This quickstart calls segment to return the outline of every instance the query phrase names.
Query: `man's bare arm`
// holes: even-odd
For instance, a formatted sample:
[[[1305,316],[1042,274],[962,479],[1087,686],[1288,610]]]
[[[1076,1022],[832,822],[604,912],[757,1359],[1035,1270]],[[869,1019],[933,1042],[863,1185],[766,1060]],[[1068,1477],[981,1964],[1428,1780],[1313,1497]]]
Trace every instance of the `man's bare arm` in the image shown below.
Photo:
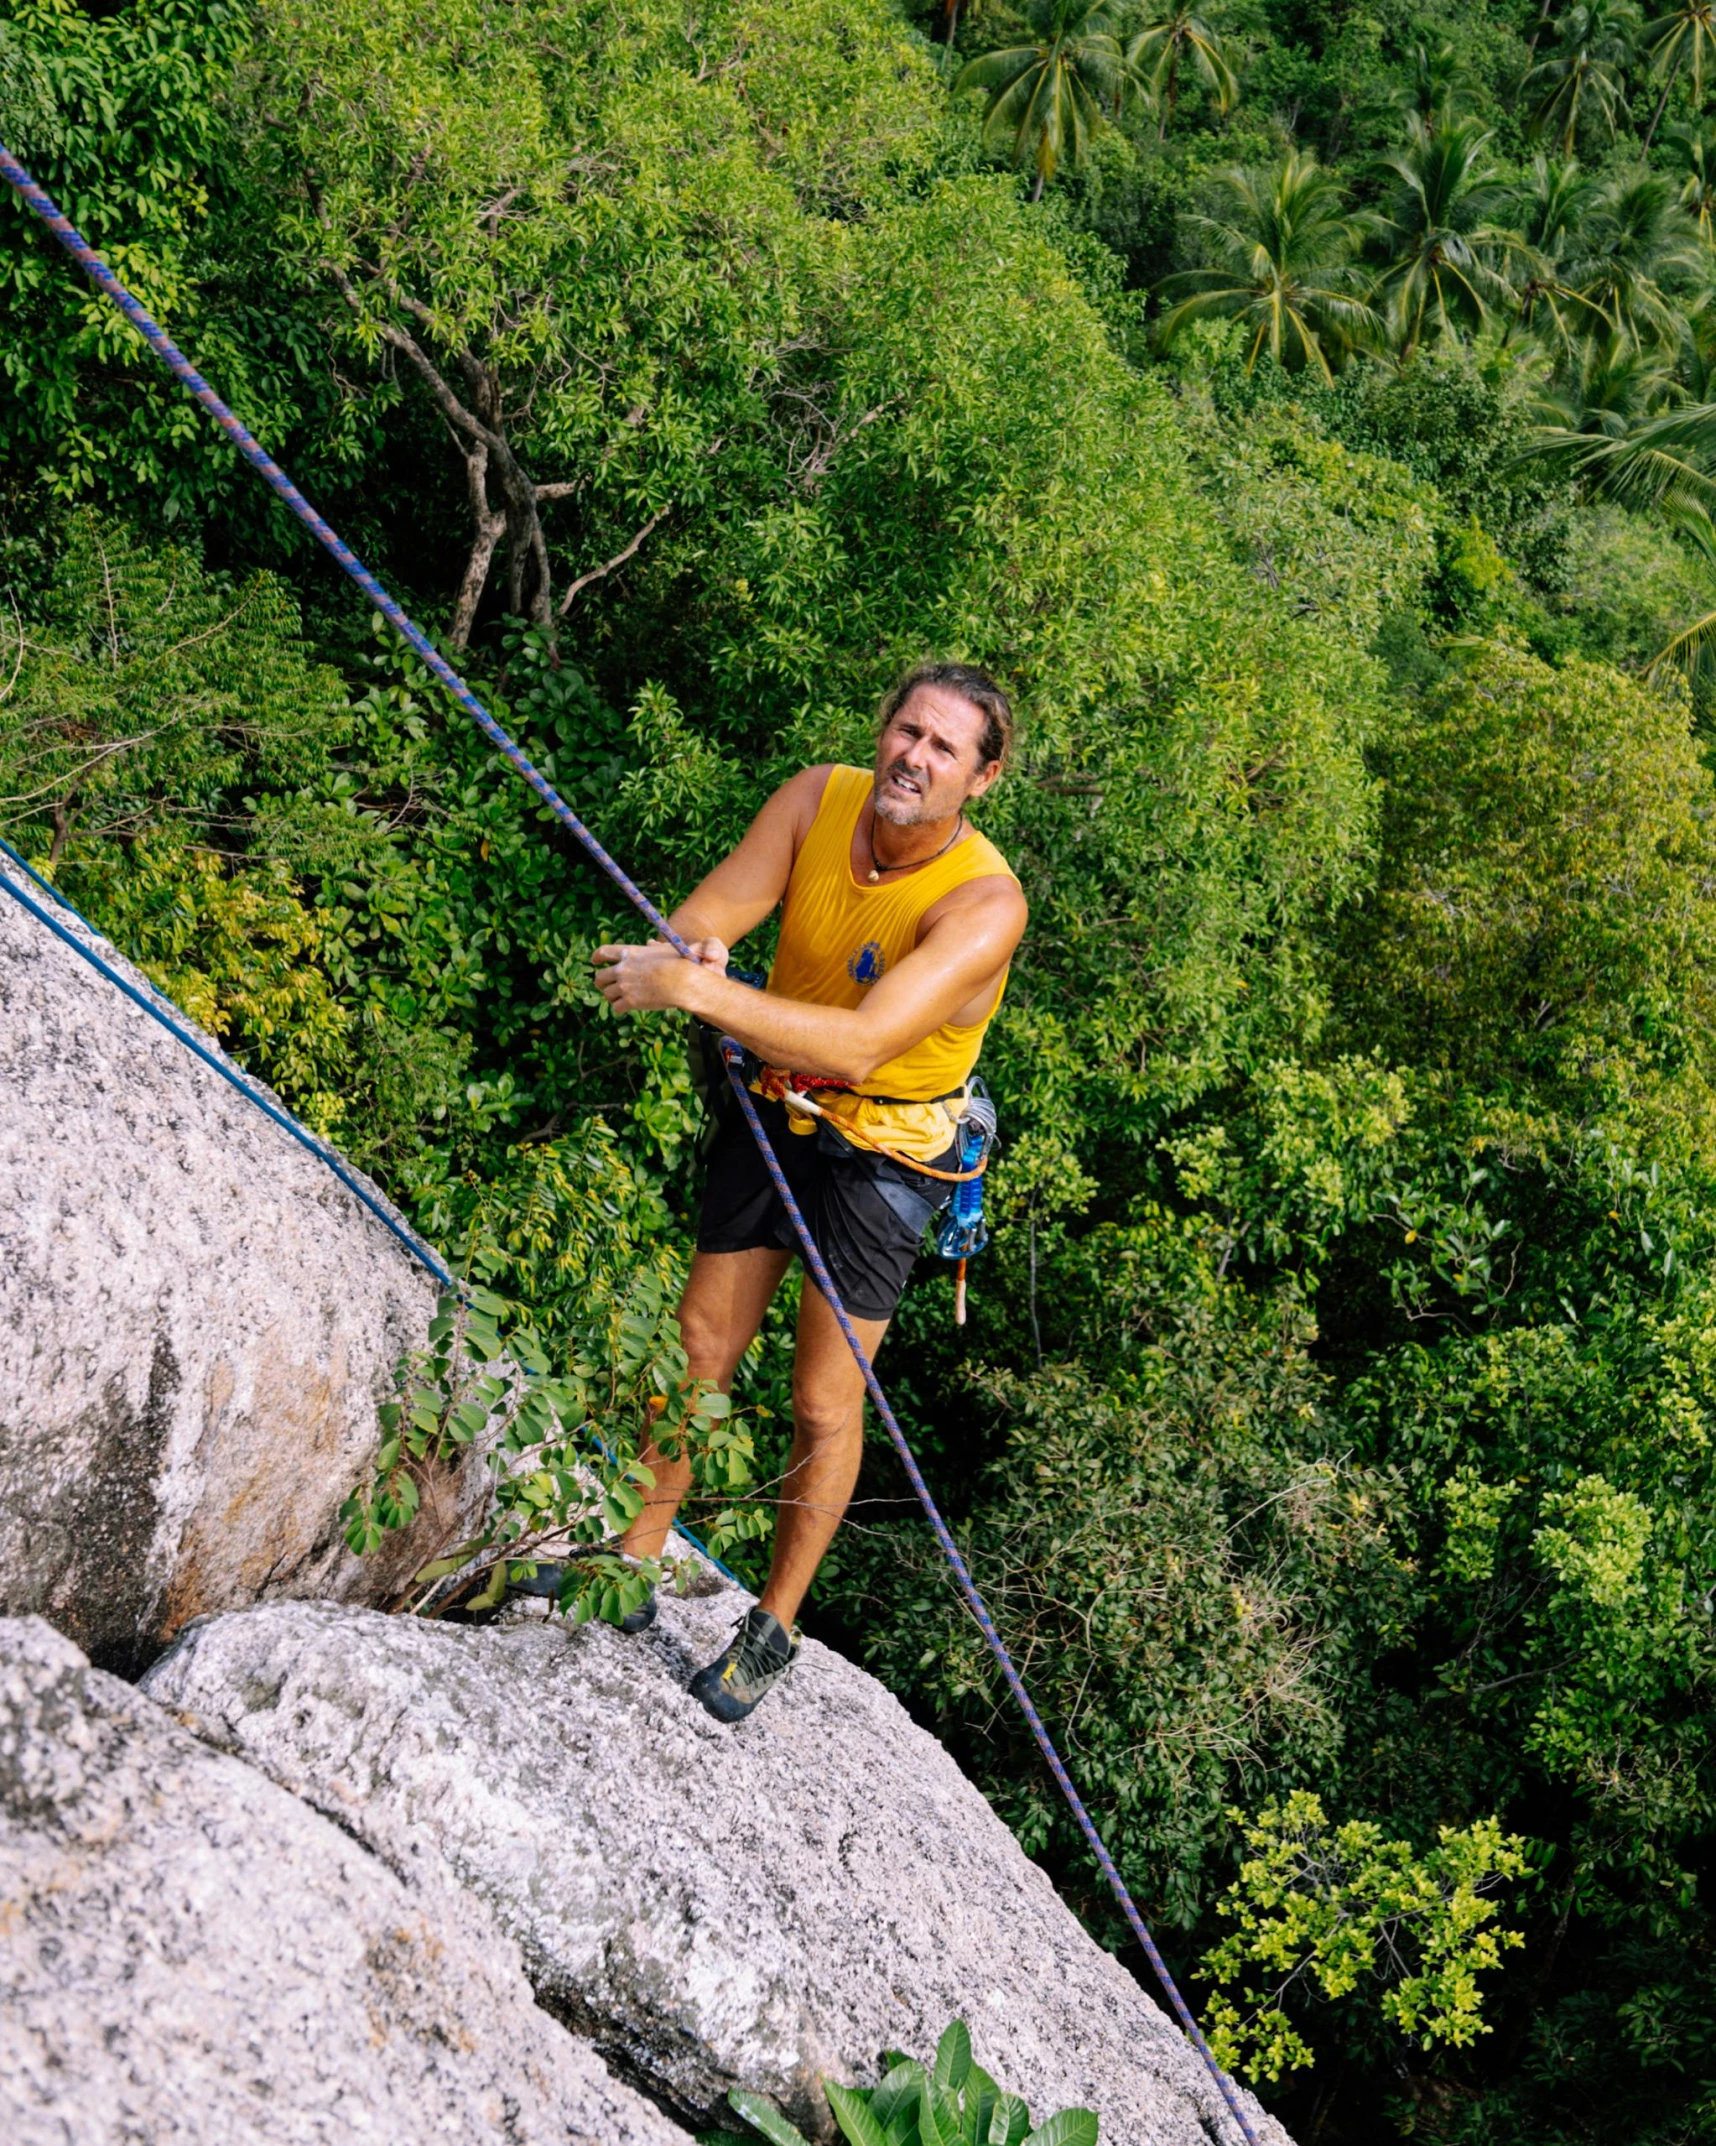
[[[683,962],[666,946],[604,949],[614,957],[597,980],[616,1012],[679,1008],[732,1034],[766,1062],[854,1085],[958,1015],[962,1008],[997,988],[1028,921],[1025,899],[1013,880],[997,876],[960,887],[914,950],[874,986],[858,1009],[833,1008],[761,994],[715,970]]]
[[[827,765],[805,769],[772,793],[733,852],[709,873],[669,920],[682,937],[701,949],[708,941],[718,942],[723,954],[768,917],[784,895],[798,848],[815,817],[830,771]]]

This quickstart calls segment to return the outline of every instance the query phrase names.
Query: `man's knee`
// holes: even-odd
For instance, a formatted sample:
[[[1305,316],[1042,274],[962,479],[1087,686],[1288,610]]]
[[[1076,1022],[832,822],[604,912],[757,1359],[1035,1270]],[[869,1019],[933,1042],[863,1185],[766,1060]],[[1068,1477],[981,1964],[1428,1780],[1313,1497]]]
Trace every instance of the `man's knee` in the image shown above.
[[[815,1447],[836,1447],[862,1435],[862,1395],[794,1391],[794,1424],[802,1442]]]
[[[721,1376],[725,1358],[732,1348],[731,1323],[706,1306],[687,1302],[681,1305],[678,1317],[682,1344],[693,1376]]]

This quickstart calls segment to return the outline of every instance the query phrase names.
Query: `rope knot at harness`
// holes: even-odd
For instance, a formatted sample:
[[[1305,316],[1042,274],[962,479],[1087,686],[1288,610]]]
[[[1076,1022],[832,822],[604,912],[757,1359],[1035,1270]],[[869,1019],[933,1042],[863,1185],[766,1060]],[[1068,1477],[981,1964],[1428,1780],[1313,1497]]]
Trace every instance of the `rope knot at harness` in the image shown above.
[[[650,926],[687,959],[694,958],[686,941],[608,852],[381,584],[361,563],[16,158],[0,143],[0,175],[221,429],[242,456],[322,546]],[[1252,2120],[1188,2008],[1022,1681],[910,1448],[783,1174],[744,1076],[745,1050],[731,1037],[722,1037],[720,1048],[732,1087],[798,1239],[806,1270],[830,1306],[863,1376],[863,1380],[963,1597],[1066,1803],[1186,2035],[1200,2056],[1246,2146],[1261,2146]],[[209,1055],[0,873],[0,889],[13,895],[200,1053]],[[959,1184],[981,1176],[981,1168],[956,1173],[930,1172]],[[431,1256],[412,1246],[432,1271],[444,1272]],[[286,1128],[310,1145],[310,1137],[289,1121]],[[805,1106],[821,1116],[821,1107],[804,1097]],[[225,1079],[234,1075],[210,1058]]]

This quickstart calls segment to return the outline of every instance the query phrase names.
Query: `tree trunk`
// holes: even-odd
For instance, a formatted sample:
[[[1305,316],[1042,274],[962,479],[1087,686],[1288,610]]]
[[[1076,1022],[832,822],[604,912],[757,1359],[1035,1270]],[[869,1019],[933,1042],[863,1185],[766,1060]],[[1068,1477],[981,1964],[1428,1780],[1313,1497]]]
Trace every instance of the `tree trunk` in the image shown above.
[[[954,46],[957,30],[960,0],[947,0],[945,15],[945,45],[951,51]]]
[[[1040,164],[1031,197],[1033,204],[1041,201],[1046,181],[1046,175]]]
[[[505,528],[505,518],[499,514],[482,516],[457,596],[450,634],[451,645],[460,652],[467,648],[483,592],[486,587],[496,546]]]
[[[1653,113],[1643,140],[1643,150],[1648,154],[1657,128],[1662,118],[1670,92],[1678,73],[1684,55],[1683,51],[1677,51],[1674,62],[1665,81],[1661,96]]]
[[[1549,20],[1554,0],[1542,0],[1542,6],[1528,43],[1527,54],[1528,69],[1534,59],[1536,49],[1541,35]]]
[[[1166,82],[1166,98],[1159,125],[1158,140],[1164,141],[1173,115],[1177,96],[1177,72],[1179,53],[1179,45],[1177,40],[1171,45],[1169,64]]]

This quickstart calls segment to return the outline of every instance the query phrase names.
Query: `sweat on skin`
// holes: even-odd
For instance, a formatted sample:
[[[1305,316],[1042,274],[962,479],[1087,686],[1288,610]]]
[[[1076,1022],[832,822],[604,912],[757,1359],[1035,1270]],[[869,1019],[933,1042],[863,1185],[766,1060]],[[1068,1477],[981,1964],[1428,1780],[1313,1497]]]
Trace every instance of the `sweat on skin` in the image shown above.
[[[707,876],[670,919],[695,956],[687,961],[666,941],[598,947],[593,957],[598,985],[616,1013],[679,1009],[735,1037],[763,1063],[856,1087],[943,1027],[980,1025],[993,1013],[1028,918],[1024,894],[1005,870],[965,879],[924,911],[911,952],[888,967],[854,1009],[764,994],[726,976],[730,949],[779,905],[835,770],[820,764],[791,777],[764,805],[736,850]],[[964,808],[993,788],[1004,767],[989,714],[952,685],[916,681],[887,715],[877,738],[871,794],[856,817],[847,862],[856,884],[895,883],[973,838]],[[789,1630],[855,1488],[862,1451],[863,1377],[828,1304],[812,1287],[803,1292],[793,1368],[794,1439],[779,1506],[773,1563],[760,1605]],[[727,1390],[793,1255],[772,1246],[736,1252],[697,1251],[679,1313],[690,1378]],[[691,1479],[689,1462],[645,1448],[656,1485],[625,1540],[639,1558],[658,1557]],[[853,1317],[861,1344],[872,1359],[890,1321]]]

